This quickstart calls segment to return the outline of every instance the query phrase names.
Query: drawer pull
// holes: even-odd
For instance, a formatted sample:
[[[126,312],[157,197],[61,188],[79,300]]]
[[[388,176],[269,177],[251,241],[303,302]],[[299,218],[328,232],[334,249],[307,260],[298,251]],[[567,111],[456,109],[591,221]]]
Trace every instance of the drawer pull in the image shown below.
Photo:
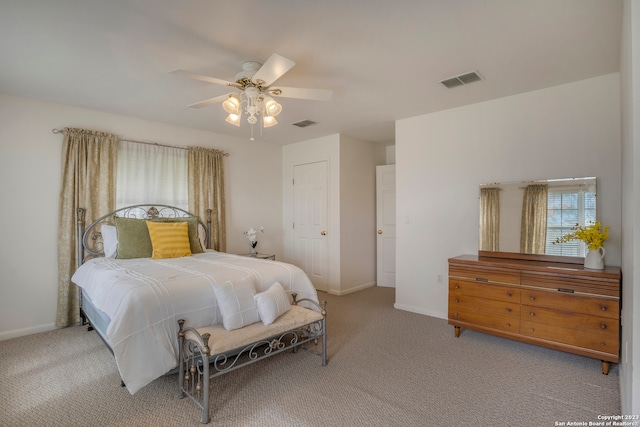
[[[533,316],[531,317],[535,316],[535,312],[530,312],[530,316]]]
[[[530,332],[534,332],[534,328],[530,328]]]
[[[482,282],[487,282],[490,281],[486,278],[478,278],[478,277],[474,280]]]
[[[536,299],[535,296],[530,296],[530,300],[533,301]]]
[[[574,293],[574,290],[573,289],[565,288],[557,288],[558,292],[570,293]]]
[[[456,284],[454,287],[455,289],[459,289],[459,285]]]
[[[606,311],[607,310],[607,306],[602,305],[601,308],[602,311]]]
[[[507,328],[508,327],[511,327],[511,324],[510,323],[506,323]]]
[[[510,296],[511,298],[512,294],[511,292],[507,292],[506,294],[509,298]]]
[[[456,311],[454,314],[455,317],[458,317],[458,313]]]
[[[606,324],[601,323],[600,325],[601,329],[606,329],[607,325],[606,327]]]
[[[606,344],[604,341],[599,344],[603,347],[607,346],[606,345]]]
[[[459,302],[459,299],[456,298],[454,301],[457,303]]]
[[[508,312],[512,312],[512,309],[510,308],[506,308],[507,313]]]

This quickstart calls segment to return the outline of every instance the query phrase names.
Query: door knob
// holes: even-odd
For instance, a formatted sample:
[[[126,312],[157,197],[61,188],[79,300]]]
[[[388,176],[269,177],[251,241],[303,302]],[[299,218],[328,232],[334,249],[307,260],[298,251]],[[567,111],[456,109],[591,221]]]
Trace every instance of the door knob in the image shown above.
[[[320,235],[321,234],[323,236],[324,236],[328,233],[325,231],[321,231]]]
[[[382,230],[379,229],[377,232],[378,234],[382,234],[383,233]]]

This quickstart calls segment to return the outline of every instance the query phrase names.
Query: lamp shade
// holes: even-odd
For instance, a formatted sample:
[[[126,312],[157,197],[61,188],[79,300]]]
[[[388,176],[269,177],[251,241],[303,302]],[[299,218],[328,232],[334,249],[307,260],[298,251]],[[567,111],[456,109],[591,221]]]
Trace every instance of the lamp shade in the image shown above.
[[[276,125],[278,123],[274,116],[264,115],[263,118],[263,127],[266,128]]]
[[[239,115],[241,108],[241,98],[238,94],[234,94],[229,96],[222,104],[225,111],[230,114]]]
[[[278,115],[279,115],[282,110],[282,106],[273,99],[274,98],[269,97],[265,97],[263,103],[264,101],[264,106],[266,114],[266,115],[274,117]]]
[[[236,114],[230,113],[228,117],[227,117],[225,121],[233,125],[239,127],[240,125],[241,114]]]

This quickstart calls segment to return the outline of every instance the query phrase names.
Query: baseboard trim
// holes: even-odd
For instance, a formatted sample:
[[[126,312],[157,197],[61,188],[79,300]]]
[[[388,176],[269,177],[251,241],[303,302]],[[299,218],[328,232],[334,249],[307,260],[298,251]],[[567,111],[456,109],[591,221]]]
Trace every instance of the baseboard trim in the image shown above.
[[[14,338],[20,337],[53,330],[58,329],[58,328],[54,323],[31,327],[1,332],[0,333],[0,341],[2,341]]]
[[[429,316],[446,320],[448,318],[446,313],[437,312],[429,310],[425,310],[419,307],[411,306],[395,303],[394,308],[401,310]]]
[[[353,293],[372,287],[376,286],[376,282],[371,282],[369,283],[363,284],[355,287],[344,290],[329,290],[328,293],[332,295],[342,296],[345,295]]]

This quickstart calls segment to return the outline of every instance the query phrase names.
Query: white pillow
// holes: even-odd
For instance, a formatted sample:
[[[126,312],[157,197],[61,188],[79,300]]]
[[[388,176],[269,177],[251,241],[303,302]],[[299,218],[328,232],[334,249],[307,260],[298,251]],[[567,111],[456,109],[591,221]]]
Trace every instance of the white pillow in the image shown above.
[[[214,284],[214,291],[223,320],[223,325],[226,330],[231,330],[238,329],[257,322],[260,320],[254,299],[255,291],[250,276],[234,282],[229,281]]]
[[[103,241],[103,246],[104,256],[108,258],[115,258],[118,244],[117,231],[116,227],[113,225],[102,225],[100,229]]]
[[[264,325],[268,325],[274,322],[279,317],[290,310],[291,304],[285,290],[279,282],[275,282],[269,289],[261,293],[256,294],[254,298],[256,302],[257,308],[260,318]]]
[[[199,223],[198,224],[198,237],[203,250],[204,251],[209,248],[207,246],[206,235],[206,231],[204,227]]]

